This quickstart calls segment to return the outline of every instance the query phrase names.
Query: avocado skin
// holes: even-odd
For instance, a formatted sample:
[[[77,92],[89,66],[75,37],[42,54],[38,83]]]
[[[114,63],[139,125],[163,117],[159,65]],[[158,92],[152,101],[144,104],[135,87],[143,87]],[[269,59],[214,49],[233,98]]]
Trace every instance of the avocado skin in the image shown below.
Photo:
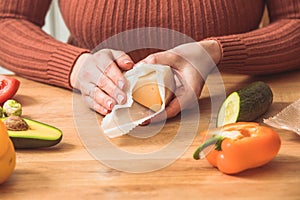
[[[25,118],[22,118],[28,123],[29,127],[29,130],[23,131],[12,131],[8,130],[8,133],[11,140],[16,150],[17,149],[28,149],[41,148],[50,147],[55,145],[59,143],[62,139],[63,135],[61,130],[55,127],[38,121]],[[6,119],[6,116],[5,118],[1,118],[2,122]],[[33,131],[32,129],[31,131],[31,126],[35,126]],[[49,136],[50,134],[52,138],[48,138],[44,136]]]
[[[15,148],[18,149],[28,149],[43,148],[50,147],[55,145],[59,143],[62,139],[62,134],[61,137],[56,140],[42,140],[40,139],[24,138],[10,137],[11,141],[12,141]]]

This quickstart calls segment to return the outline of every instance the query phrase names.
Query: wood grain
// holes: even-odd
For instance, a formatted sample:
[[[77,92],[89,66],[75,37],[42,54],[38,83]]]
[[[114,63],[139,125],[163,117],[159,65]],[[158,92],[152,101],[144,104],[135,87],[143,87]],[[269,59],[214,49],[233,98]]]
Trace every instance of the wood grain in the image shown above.
[[[21,82],[21,86],[15,98],[22,103],[24,116],[58,127],[64,132],[62,143],[50,148],[31,150],[17,150],[17,165],[14,172],[7,182],[0,186],[0,199],[97,199],[233,199],[299,199],[300,171],[300,136],[290,131],[276,129],[282,140],[282,146],[277,156],[268,164],[258,168],[246,171],[234,176],[225,175],[209,165],[206,160],[194,161],[192,155],[199,144],[199,135],[196,134],[188,148],[168,165],[160,169],[145,173],[127,173],[108,167],[105,162],[96,160],[82,141],[81,136],[78,132],[78,124],[75,119],[79,113],[74,113],[74,107],[79,105],[73,101],[79,95],[67,90],[35,82],[18,77]],[[278,75],[254,77],[238,75],[222,74],[227,94],[256,80],[262,80],[269,84],[274,94],[274,101],[268,112],[257,121],[261,122],[264,117],[272,116],[294,101],[300,98],[300,71],[296,71]],[[132,132],[136,135],[140,132],[161,130],[150,138],[139,138],[128,135],[108,140],[112,144],[125,151],[137,154],[147,154],[161,149],[173,141],[177,134],[180,127],[181,117],[179,116],[166,122],[165,126],[155,125],[148,127],[140,127]],[[206,86],[199,100],[200,110],[200,120],[195,127],[193,115],[187,115],[187,123],[182,132],[188,134],[194,131],[198,133],[207,128],[211,119],[211,104],[209,92]],[[123,160],[129,159],[130,167],[141,161],[125,156]],[[89,128],[90,119],[83,117],[81,126]],[[114,160],[114,155],[107,155],[106,159]],[[102,117],[97,114],[96,118],[101,121]],[[159,156],[156,160],[165,159]],[[184,136],[181,142],[185,143]],[[98,134],[102,134],[100,129]]]

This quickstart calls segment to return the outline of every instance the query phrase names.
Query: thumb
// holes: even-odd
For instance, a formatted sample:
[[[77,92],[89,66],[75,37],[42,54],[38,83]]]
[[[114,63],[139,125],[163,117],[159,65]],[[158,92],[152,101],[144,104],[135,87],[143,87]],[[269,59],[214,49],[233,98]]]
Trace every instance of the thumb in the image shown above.
[[[168,105],[165,109],[165,110],[160,113],[152,118],[151,121],[151,122],[155,123],[165,121],[167,119],[172,118],[178,115],[179,112],[180,114],[181,109],[180,102],[179,104],[179,100],[176,96]]]

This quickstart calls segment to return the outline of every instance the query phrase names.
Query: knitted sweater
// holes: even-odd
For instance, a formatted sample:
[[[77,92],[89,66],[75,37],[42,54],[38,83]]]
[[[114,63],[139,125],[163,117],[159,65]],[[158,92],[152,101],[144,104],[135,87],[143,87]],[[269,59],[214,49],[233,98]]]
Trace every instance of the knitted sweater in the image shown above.
[[[198,41],[209,38],[217,40],[221,46],[222,54],[221,60],[217,67],[222,70],[251,74],[272,73],[300,68],[300,0],[165,0],[60,0],[59,5],[63,17],[71,35],[67,44],[58,41],[42,31],[45,16],[52,0],[0,0],[0,64],[21,76],[38,81],[70,89],[69,78],[73,66],[77,59],[82,53],[103,48],[112,48],[125,51],[136,61],[157,50],[165,50],[181,43],[192,41]],[[266,4],[268,8],[270,23],[267,27],[258,28]],[[149,31],[146,27],[152,27]]]

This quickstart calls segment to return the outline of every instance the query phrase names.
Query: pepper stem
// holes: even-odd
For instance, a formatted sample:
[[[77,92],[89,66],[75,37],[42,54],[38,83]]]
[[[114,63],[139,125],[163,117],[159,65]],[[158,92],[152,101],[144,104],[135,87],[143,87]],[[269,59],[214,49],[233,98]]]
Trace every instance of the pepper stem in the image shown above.
[[[219,150],[222,148],[220,147],[222,140],[225,138],[221,136],[217,136],[213,137],[207,140],[198,147],[197,149],[194,153],[193,158],[196,160],[198,160],[204,156],[201,156],[202,151],[209,146],[214,145],[216,146],[215,149]]]

